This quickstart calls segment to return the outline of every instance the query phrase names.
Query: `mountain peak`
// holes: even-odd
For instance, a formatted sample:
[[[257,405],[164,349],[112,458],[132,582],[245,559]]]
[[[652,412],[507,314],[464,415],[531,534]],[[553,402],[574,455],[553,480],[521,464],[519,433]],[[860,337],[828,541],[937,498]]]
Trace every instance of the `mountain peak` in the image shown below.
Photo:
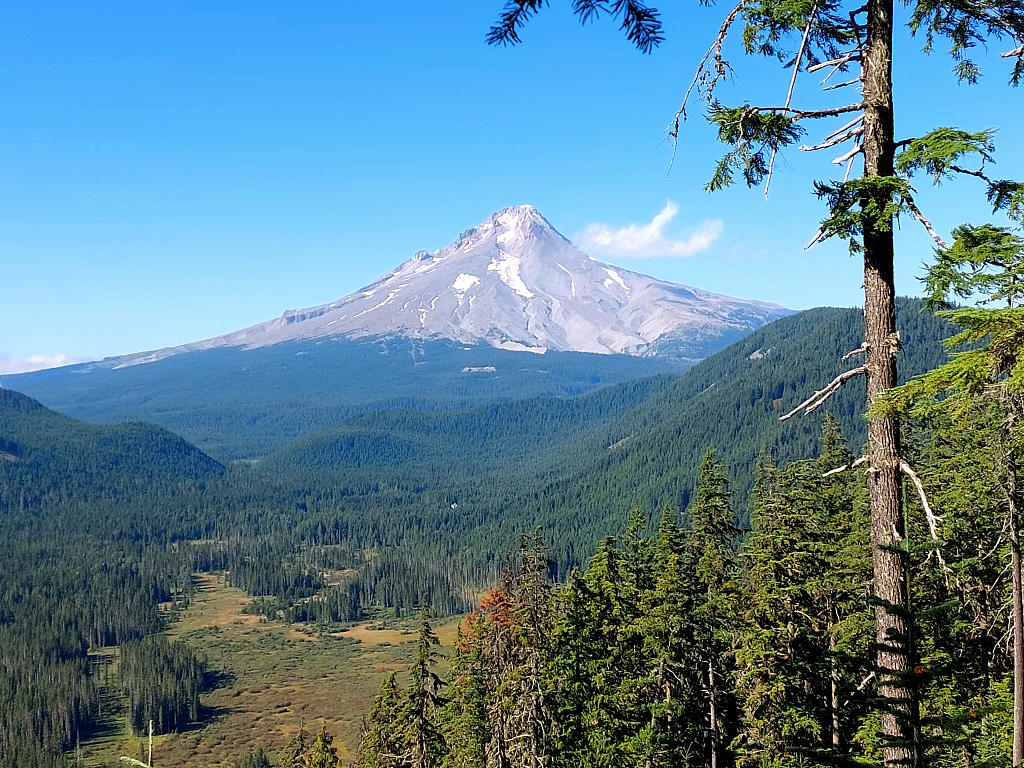
[[[465,230],[449,248],[453,250],[465,250],[487,242],[493,243],[504,250],[522,244],[525,240],[548,237],[553,237],[564,242],[568,242],[534,206],[527,204],[498,209],[480,224]]]
[[[539,222],[550,228],[550,225],[534,206],[527,204],[523,205],[513,206],[500,209],[492,214],[487,221],[496,225],[508,228],[520,227],[529,222]]]
[[[486,343],[500,348],[536,351],[554,350],[651,355],[671,347],[675,356],[698,359],[789,311],[775,305],[729,297],[666,282],[592,259],[560,234],[531,204],[501,208],[475,227],[465,230],[455,242],[431,253],[422,250],[372,284],[330,304],[287,312],[279,318],[218,338],[134,358],[121,364],[149,362],[176,352],[224,346],[261,347],[292,340],[336,336],[363,337],[395,334],[415,338],[443,337],[465,343]]]

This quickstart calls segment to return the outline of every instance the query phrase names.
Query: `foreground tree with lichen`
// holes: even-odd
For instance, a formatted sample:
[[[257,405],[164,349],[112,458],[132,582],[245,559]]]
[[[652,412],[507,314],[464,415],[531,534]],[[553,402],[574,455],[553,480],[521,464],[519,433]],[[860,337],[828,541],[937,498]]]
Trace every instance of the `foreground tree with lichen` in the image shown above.
[[[1012,585],[1010,606],[1013,668],[1013,716],[1012,765],[1024,765],[1024,600],[1019,533],[1021,497],[1019,474],[1024,444],[1021,433],[1024,412],[1024,240],[1014,228],[986,224],[979,226],[964,225],[954,230],[952,243],[941,243],[925,277],[930,305],[939,309],[952,299],[976,299],[981,306],[948,309],[940,313],[964,330],[947,341],[950,350],[971,344],[946,364],[891,391],[876,403],[876,412],[905,413],[919,417],[943,416],[957,430],[974,431],[984,429],[984,415],[996,423],[988,432],[991,461],[1002,489],[992,495],[1003,500]],[[986,180],[996,212],[1004,208],[1020,230],[1024,223],[1024,184]],[[921,496],[934,539],[939,540],[939,518],[931,512],[926,496]],[[948,572],[949,568],[937,549],[938,561]]]
[[[717,35],[698,66],[670,132],[677,140],[690,96],[697,94],[708,102],[708,116],[728,148],[707,186],[711,191],[728,186],[740,176],[748,186],[769,185],[778,151],[797,143],[805,135],[807,122],[825,119],[841,122],[815,144],[799,147],[807,151],[842,148],[835,162],[846,167],[842,178],[815,183],[816,194],[826,203],[826,215],[811,244],[835,237],[844,238],[864,259],[864,342],[849,356],[864,355],[864,364],[844,372],[782,418],[815,410],[847,381],[862,376],[866,379],[868,409],[897,383],[896,359],[900,346],[895,315],[893,228],[899,216],[915,217],[938,243],[943,242],[915,201],[910,179],[916,171],[930,172],[936,181],[949,175],[982,177],[993,196],[1013,187],[1010,182],[989,179],[978,169],[964,166],[976,159],[982,168],[991,155],[991,138],[985,133],[943,127],[919,137],[897,137],[892,80],[894,0],[740,0],[725,17]],[[913,682],[913,615],[909,600],[906,530],[901,499],[902,471],[908,466],[901,454],[898,414],[877,410],[869,423],[867,456],[859,463],[867,465],[875,601],[877,689],[885,766],[919,764]],[[970,54],[974,46],[1002,40],[1012,47],[1002,55],[1013,63],[1009,81],[1016,86],[1024,72],[1024,10],[1018,0],[904,0],[910,10],[909,32],[922,35],[928,51],[940,37],[948,41],[956,75],[963,81],[975,82],[982,73]],[[777,59],[792,70],[784,102],[777,105],[724,105],[716,99],[716,88],[732,70],[725,52],[730,33],[740,27],[745,54]],[[639,0],[573,0],[572,9],[585,22],[607,15],[614,18],[636,48],[648,53],[664,39],[660,11]],[[841,79],[824,90],[852,90],[855,94],[846,104],[799,107],[792,102],[799,73],[826,70],[826,82],[838,73]],[[524,23],[548,3],[544,0],[509,0],[487,39],[492,44],[518,44]],[[850,176],[858,156],[863,161],[860,175]]]

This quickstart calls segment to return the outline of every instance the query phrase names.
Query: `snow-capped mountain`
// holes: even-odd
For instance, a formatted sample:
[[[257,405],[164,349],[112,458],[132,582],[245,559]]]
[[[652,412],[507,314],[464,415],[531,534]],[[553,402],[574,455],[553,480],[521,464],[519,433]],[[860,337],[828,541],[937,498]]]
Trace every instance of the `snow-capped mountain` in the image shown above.
[[[150,362],[178,353],[225,346],[262,347],[288,341],[340,335],[351,337],[398,335],[420,338],[442,337],[466,343],[484,342],[499,348],[543,352],[547,350],[643,355],[667,353],[677,357],[699,359],[790,311],[773,304],[727,297],[624,270],[591,258],[556,231],[534,207],[525,205],[499,210],[480,225],[464,231],[455,242],[435,252],[422,251],[369,286],[330,304],[285,312],[281,317],[217,338],[122,359],[121,366]]]

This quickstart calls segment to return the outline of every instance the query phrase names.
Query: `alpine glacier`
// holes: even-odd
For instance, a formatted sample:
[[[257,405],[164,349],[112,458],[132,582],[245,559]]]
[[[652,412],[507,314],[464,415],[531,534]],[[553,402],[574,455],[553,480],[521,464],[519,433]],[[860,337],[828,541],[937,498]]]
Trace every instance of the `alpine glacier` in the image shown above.
[[[227,346],[262,347],[288,341],[340,335],[351,337],[398,335],[419,338],[446,338],[465,343],[484,342],[498,348],[543,352],[548,350],[639,355],[665,354],[697,360],[790,311],[774,304],[733,298],[663,281],[595,260],[578,249],[529,204],[501,209],[479,225],[463,232],[455,242],[433,253],[422,251],[372,284],[340,300],[324,305],[285,312],[281,317],[230,334],[174,348],[121,358],[120,366],[154,361],[176,353]]]

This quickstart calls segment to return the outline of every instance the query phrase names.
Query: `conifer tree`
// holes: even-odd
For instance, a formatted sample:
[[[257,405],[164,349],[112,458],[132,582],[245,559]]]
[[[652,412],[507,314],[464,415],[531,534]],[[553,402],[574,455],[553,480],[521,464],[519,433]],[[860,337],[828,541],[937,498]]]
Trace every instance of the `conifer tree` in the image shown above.
[[[477,613],[466,619],[468,633],[463,635],[462,626],[458,628],[452,656],[448,701],[442,713],[443,728],[447,751],[443,765],[447,768],[484,768],[487,764],[487,746],[491,736],[488,720],[488,696],[484,653],[479,639],[486,635],[483,616]]]
[[[648,520],[640,509],[636,508],[630,512],[626,528],[621,538],[625,570],[623,574],[626,589],[636,598],[653,587],[656,577],[656,566],[654,556],[654,542],[644,536]]]
[[[729,724],[725,721],[730,707],[731,671],[729,656],[732,649],[735,620],[733,609],[737,596],[737,547],[740,532],[735,525],[735,515],[731,505],[725,468],[709,449],[701,460],[695,499],[689,510],[690,526],[689,536],[695,591],[693,612],[706,704],[707,740],[705,753],[711,768],[717,768],[725,763],[724,747]]]
[[[322,721],[320,729],[310,748],[305,761],[305,768],[339,768],[340,763],[337,753],[337,749],[333,744],[333,737],[327,732],[326,723]]]
[[[242,758],[234,763],[234,768],[272,768],[272,764],[260,746],[255,746]]]
[[[918,664],[922,705],[922,750],[929,763],[938,766],[960,765],[966,760],[1006,764],[1012,750],[1012,635],[1010,631],[1012,579],[1007,566],[1011,559],[1000,449],[1000,431],[1005,415],[992,403],[979,402],[960,418],[939,412],[915,422],[908,442],[914,450],[913,460],[934,511],[937,541],[932,540],[921,505],[913,505],[911,537],[922,544],[913,548],[915,574],[913,599],[919,608]]]
[[[402,722],[404,729],[404,739],[409,752],[409,763],[412,768],[435,768],[440,765],[444,747],[444,742],[438,720],[438,712],[443,703],[441,693],[444,683],[434,670],[440,658],[439,641],[430,623],[428,610],[424,607],[420,612],[419,635],[416,656],[410,672],[410,682],[404,693],[405,710]]]
[[[355,764],[357,768],[407,768],[411,765],[410,752],[405,742],[403,722],[405,715],[405,704],[398,688],[395,674],[390,674],[383,682],[379,693],[370,712],[361,736],[359,753]]]
[[[498,663],[499,673],[494,682],[496,695],[491,722],[496,724],[493,740],[495,751],[516,768],[542,768],[545,764],[554,727],[545,683],[553,620],[552,587],[548,579],[550,562],[547,547],[538,531],[520,538],[515,565],[506,576],[501,591],[509,601],[502,611],[494,613],[492,654]]]
[[[308,735],[302,723],[300,723],[299,729],[286,745],[279,755],[278,760],[280,768],[307,768],[306,761],[307,741]]]
[[[946,342],[952,350],[969,343],[974,347],[956,354],[951,361],[895,390],[879,402],[878,412],[910,412],[917,416],[941,414],[956,428],[981,428],[995,408],[998,425],[990,432],[996,455],[993,459],[1000,481],[997,493],[1004,503],[1012,586],[1010,599],[1014,673],[1012,765],[1024,766],[1024,586],[1022,582],[1020,544],[1020,494],[1018,472],[1024,447],[1020,432],[1024,413],[1024,239],[1009,228],[988,224],[979,226],[964,225],[954,230],[953,244],[941,244],[925,278],[931,306],[941,306],[951,298],[978,298],[981,304],[1003,303],[1004,307],[965,307],[940,312],[964,330]],[[1019,227],[1024,223],[1024,184],[986,180],[995,211],[1005,210]],[[924,500],[923,505],[934,540],[939,541],[939,521]],[[933,170],[937,175],[951,172],[941,163]],[[942,552],[935,551],[936,560],[948,571]]]
[[[693,619],[694,595],[688,576],[690,572],[688,553],[676,524],[673,509],[664,508],[653,545],[657,578],[651,589],[640,597],[637,625],[645,641],[644,650],[651,679],[651,699],[648,704],[650,715],[642,742],[646,747],[642,755],[644,768],[679,765],[701,755],[705,740],[703,730],[697,725],[703,721],[701,686],[693,672],[699,665],[696,642],[696,629]]]
[[[857,699],[851,677],[865,677],[867,600],[859,586],[869,579],[869,553],[862,521],[857,519],[850,477],[823,469],[851,462],[834,419],[827,418],[823,431],[823,448],[819,460],[797,462],[781,470],[769,463],[759,466],[754,505],[754,530],[744,546],[744,624],[737,650],[737,690],[744,714],[737,744],[741,763],[762,766],[795,766],[812,754],[820,761],[833,762],[846,753],[864,701]]]
[[[629,763],[632,757],[626,736],[635,729],[638,707],[630,686],[638,675],[638,647],[631,625],[636,617],[636,603],[631,600],[637,596],[630,588],[625,574],[630,569],[614,538],[603,539],[583,578],[591,606],[587,613],[587,626],[568,629],[582,632],[589,642],[584,649],[583,665],[591,685],[583,702],[585,723],[583,751],[584,763],[596,765]]]

